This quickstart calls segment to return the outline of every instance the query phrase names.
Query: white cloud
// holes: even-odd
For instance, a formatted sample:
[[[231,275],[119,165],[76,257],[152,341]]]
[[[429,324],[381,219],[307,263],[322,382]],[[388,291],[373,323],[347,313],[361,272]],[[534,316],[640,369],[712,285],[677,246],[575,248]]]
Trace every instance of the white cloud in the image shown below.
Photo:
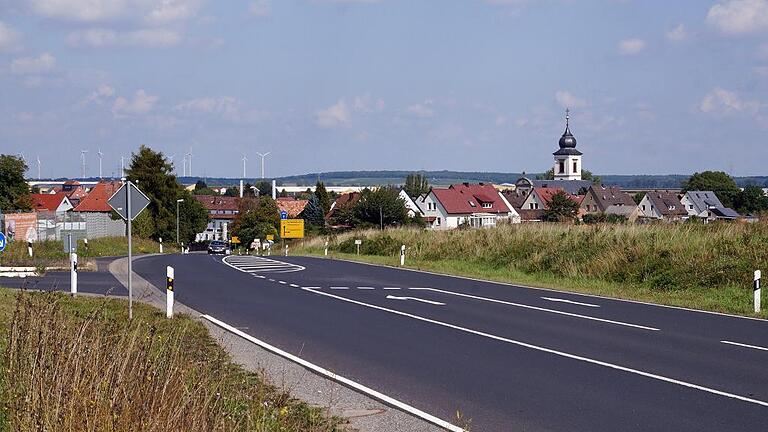
[[[55,57],[48,53],[44,53],[37,57],[30,57],[18,58],[12,61],[10,68],[12,73],[24,75],[31,74],[39,74],[49,72],[55,67],[56,61]]]
[[[684,24],[680,23],[672,29],[666,33],[666,38],[673,42],[681,42],[686,40],[690,36]]]
[[[151,29],[142,29],[133,31],[121,32],[117,32],[109,29],[95,28],[70,33],[68,40],[69,44],[76,46],[87,46],[99,48],[110,47],[168,47],[176,45],[182,40],[181,36],[175,31],[157,28]]]
[[[414,104],[406,108],[406,112],[414,116],[422,118],[427,118],[432,117],[436,114],[433,108],[433,100],[426,100],[425,102],[421,103]]]
[[[726,114],[743,112],[755,114],[760,107],[760,103],[756,101],[743,100],[739,95],[734,92],[719,88],[715,88],[702,99],[699,105],[699,111],[711,114]]]
[[[196,15],[202,4],[202,0],[59,0],[29,0],[27,6],[34,13],[48,18],[69,21],[92,23],[102,23],[122,20],[137,21],[159,24],[188,19]]]
[[[115,101],[112,107],[112,111],[115,116],[134,115],[145,114],[151,111],[159,98],[156,96],[147,94],[145,90],[141,89],[134,94],[133,100],[129,100],[123,97],[118,97]]]
[[[204,97],[188,100],[177,104],[173,109],[175,111],[187,114],[195,114],[216,115],[228,121],[236,122],[249,123],[256,122],[268,116],[267,112],[250,109],[246,109],[241,101],[233,97]]]
[[[709,10],[706,19],[707,22],[722,33],[735,35],[742,34],[760,32],[768,30],[768,0],[725,0],[712,6]]]
[[[355,97],[352,103],[353,111],[367,113],[379,112],[383,110],[385,106],[384,100],[380,98],[374,99],[370,94],[366,93],[365,95],[361,96]]]
[[[101,84],[94,92],[89,95],[85,102],[100,102],[104,100],[111,99],[115,94],[115,89],[107,84]]]
[[[2,22],[0,22],[0,52],[4,52],[11,51],[17,48],[18,41],[19,37],[17,32]]]
[[[268,16],[271,12],[271,5],[269,0],[255,0],[250,3],[249,7],[249,11],[252,16],[259,17],[263,17]]]
[[[315,116],[315,121],[318,126],[325,128],[333,128],[349,124],[350,118],[350,113],[347,104],[344,100],[340,100],[339,102],[327,108],[316,111]]]
[[[558,90],[555,94],[555,98],[558,103],[564,108],[578,108],[585,107],[587,104],[585,100],[577,97],[569,91]]]
[[[626,39],[619,42],[618,47],[619,53],[623,55],[634,55],[640,53],[647,46],[644,40],[636,38],[629,38],[631,39]]]

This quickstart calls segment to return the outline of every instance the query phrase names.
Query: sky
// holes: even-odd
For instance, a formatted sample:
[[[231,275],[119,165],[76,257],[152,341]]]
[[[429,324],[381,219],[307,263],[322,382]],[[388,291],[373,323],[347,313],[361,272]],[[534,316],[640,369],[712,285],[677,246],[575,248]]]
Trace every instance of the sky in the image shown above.
[[[28,177],[37,177],[39,156],[42,177],[73,177],[81,174],[81,150],[85,150],[87,176],[98,176],[98,154],[101,150],[103,176],[118,175],[121,156],[128,156],[143,144],[172,156],[177,173],[182,175],[184,154],[192,153],[193,176],[241,177],[245,155],[248,178],[260,176],[260,153],[266,153],[266,177],[340,170],[434,170],[542,172],[550,168],[564,124],[564,109],[571,109],[571,129],[583,154],[583,167],[598,174],[683,174],[712,169],[739,175],[768,175],[768,0],[242,0],[0,0],[0,154],[23,154],[30,167]]]

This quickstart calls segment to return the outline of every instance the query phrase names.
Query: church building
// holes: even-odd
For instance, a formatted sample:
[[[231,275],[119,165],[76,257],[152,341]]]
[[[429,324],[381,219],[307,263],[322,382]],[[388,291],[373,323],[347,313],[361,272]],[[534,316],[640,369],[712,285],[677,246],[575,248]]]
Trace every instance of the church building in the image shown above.
[[[567,108],[566,113],[566,127],[564,132],[559,141],[559,149],[553,153],[555,162],[553,170],[555,180],[575,180],[579,181],[582,180],[581,172],[582,170],[582,153],[576,149],[577,142],[569,128],[569,122],[570,118],[569,111]]]

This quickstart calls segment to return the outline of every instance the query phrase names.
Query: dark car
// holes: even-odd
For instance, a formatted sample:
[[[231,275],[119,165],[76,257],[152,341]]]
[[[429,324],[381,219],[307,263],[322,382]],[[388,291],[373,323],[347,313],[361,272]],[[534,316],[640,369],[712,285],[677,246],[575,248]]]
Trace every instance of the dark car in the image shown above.
[[[226,255],[230,254],[230,248],[228,243],[223,241],[211,241],[209,245],[207,250],[209,254],[222,254]]]

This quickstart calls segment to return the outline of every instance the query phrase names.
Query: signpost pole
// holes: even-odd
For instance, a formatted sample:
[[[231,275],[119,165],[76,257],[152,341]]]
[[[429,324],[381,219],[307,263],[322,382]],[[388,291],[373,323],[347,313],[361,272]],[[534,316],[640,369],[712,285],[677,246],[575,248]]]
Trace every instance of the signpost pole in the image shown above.
[[[327,256],[328,256],[328,241],[325,241],[324,250],[324,255]]]
[[[754,312],[759,313],[761,309],[761,288],[760,284],[761,280],[761,271],[757,269],[754,273]]]
[[[406,249],[405,245],[402,245],[401,247],[400,260],[400,266],[404,266],[405,260],[405,253]]]
[[[131,207],[131,199],[130,188],[132,184],[130,181],[127,181],[125,190],[126,192],[127,214],[127,222],[128,248],[128,280],[129,302],[129,320],[132,320],[132,298],[133,300],[132,291],[132,225],[131,218],[132,214]]]
[[[167,318],[173,318],[174,294],[174,283],[175,275],[174,268],[170,266],[167,266],[167,295],[166,314]]]

